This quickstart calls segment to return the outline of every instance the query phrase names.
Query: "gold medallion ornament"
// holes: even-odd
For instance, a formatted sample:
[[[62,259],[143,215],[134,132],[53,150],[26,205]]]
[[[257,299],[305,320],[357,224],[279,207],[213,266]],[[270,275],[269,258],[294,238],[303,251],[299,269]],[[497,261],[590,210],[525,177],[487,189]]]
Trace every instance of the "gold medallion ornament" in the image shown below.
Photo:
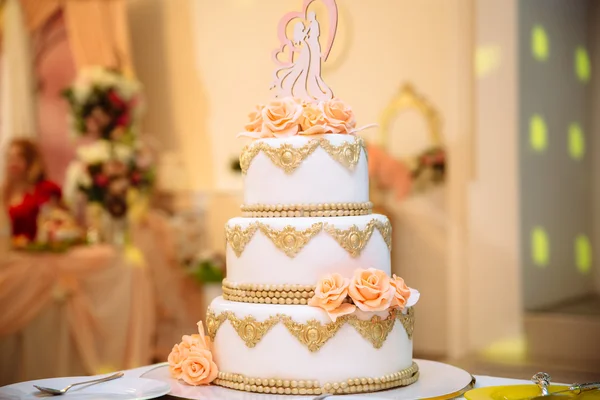
[[[332,145],[329,141],[322,139],[320,142],[321,147],[333,158],[342,165],[351,171],[353,171],[359,160],[361,149],[364,148],[364,141],[359,137],[355,142],[346,142],[339,146]]]
[[[415,319],[414,315],[414,311],[412,307],[411,307],[409,308],[408,308],[406,313],[398,313],[398,318],[402,324],[405,329],[407,333],[408,338],[412,340],[413,336],[414,328],[414,323]]]
[[[246,174],[253,159],[262,151],[271,160],[273,164],[282,169],[288,174],[296,170],[306,158],[312,154],[319,146],[325,150],[332,158],[349,170],[353,171],[359,161],[361,150],[366,154],[364,142],[359,136],[353,141],[348,141],[338,146],[332,145],[327,139],[323,138],[311,140],[306,144],[300,147],[295,147],[287,143],[277,147],[272,147],[266,142],[258,142],[244,147],[240,155],[240,165],[242,173]]]
[[[334,225],[328,224],[325,225],[325,231],[329,234],[354,258],[359,256],[371,237],[375,228],[377,228],[381,234],[389,249],[391,250],[391,225],[389,221],[384,222],[374,219],[367,223],[366,227],[362,230],[355,225],[353,225],[347,229],[337,229]]]
[[[225,228],[226,238],[226,242],[229,243],[237,257],[240,257],[245,247],[249,242],[252,238],[254,234],[259,227],[258,223],[252,223],[245,229],[238,225],[230,228],[227,224]]]
[[[318,380],[283,380],[279,378],[256,378],[234,373],[219,371],[214,384],[228,388],[250,392],[293,395],[319,395],[324,393],[339,394],[348,394],[372,392],[410,385],[419,379],[419,367],[414,361],[411,366],[403,370],[377,377],[357,377],[338,382],[327,382],[323,384]]]
[[[259,230],[268,237],[278,249],[282,250],[287,256],[292,258],[296,256],[301,249],[316,235],[322,230],[323,224],[319,222],[304,230],[297,230],[291,226],[286,226],[283,230],[278,231],[265,224],[259,223]]]
[[[227,318],[227,313],[222,313],[217,316],[215,314],[211,309],[208,309],[206,319],[207,333],[210,338],[214,340],[217,332],[223,323]]]
[[[214,341],[218,330],[225,320],[228,320],[248,347],[254,347],[275,324],[282,323],[293,336],[301,343],[307,347],[310,352],[316,352],[339,331],[344,324],[349,324],[364,338],[372,344],[374,348],[381,348],[394,326],[395,321],[399,320],[406,332],[409,339],[412,340],[414,327],[414,312],[411,306],[406,313],[391,308],[387,317],[383,318],[374,315],[370,320],[362,320],[353,314],[339,317],[335,322],[323,323],[313,319],[303,323],[295,322],[290,316],[279,314],[268,317],[265,321],[259,322],[252,316],[247,316],[239,320],[232,311],[225,311],[217,316],[211,309],[207,314],[207,325],[209,337]]]
[[[330,339],[336,334],[345,322],[340,318],[334,322],[323,325],[319,321],[312,319],[303,324],[295,322],[288,316],[280,316],[281,322],[285,325],[289,332],[312,352],[316,352]]]
[[[371,342],[374,348],[381,348],[394,324],[396,316],[396,310],[392,310],[387,318],[383,319],[378,316],[374,316],[369,320],[352,319],[348,321],[350,325],[352,325],[362,337]]]
[[[232,318],[233,314],[230,312],[227,318],[239,335],[249,348],[253,348],[272,327],[277,323],[279,319],[277,316],[271,317],[261,322],[256,321],[253,316],[246,316],[244,319],[240,320],[234,317]]]

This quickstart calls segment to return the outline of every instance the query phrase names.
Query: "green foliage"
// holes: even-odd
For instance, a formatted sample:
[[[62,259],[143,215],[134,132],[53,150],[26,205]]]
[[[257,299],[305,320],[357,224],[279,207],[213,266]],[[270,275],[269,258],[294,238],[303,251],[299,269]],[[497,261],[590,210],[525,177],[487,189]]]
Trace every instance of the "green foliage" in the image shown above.
[[[202,283],[220,283],[224,278],[224,273],[221,267],[213,262],[212,260],[205,260],[198,263],[196,267],[193,269],[192,274],[196,280]]]

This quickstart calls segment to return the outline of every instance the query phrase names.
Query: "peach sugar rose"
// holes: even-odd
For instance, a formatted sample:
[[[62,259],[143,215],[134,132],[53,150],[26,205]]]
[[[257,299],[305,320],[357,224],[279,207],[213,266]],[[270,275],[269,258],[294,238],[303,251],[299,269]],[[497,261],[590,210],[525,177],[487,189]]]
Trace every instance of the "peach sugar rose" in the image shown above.
[[[355,305],[362,311],[382,311],[389,308],[394,298],[395,289],[392,285],[389,278],[383,271],[372,268],[367,269],[357,269],[354,274],[349,286],[348,292]]]
[[[349,279],[343,277],[337,273],[333,273],[322,278],[317,284],[314,292],[314,296],[308,301],[308,305],[322,308],[326,311],[333,321],[335,322],[337,318],[354,312],[356,308],[353,304],[345,303],[344,302],[348,295]]]
[[[405,283],[403,278],[399,277],[394,274],[390,282],[391,286],[395,288],[394,296],[390,307],[398,308],[402,310],[405,306],[411,294],[409,287]]]
[[[190,352],[189,356],[184,360],[181,366],[181,371],[180,379],[189,384],[195,386],[208,384],[217,378],[218,369],[212,358],[212,354],[207,348]]]
[[[323,134],[328,131],[327,123],[325,117],[321,108],[314,104],[306,104],[303,110],[303,114],[300,120],[301,131],[298,133],[304,135]]]
[[[262,120],[262,136],[266,133],[276,137],[288,137],[296,135],[299,130],[299,121],[303,113],[303,106],[292,98],[284,98],[273,101],[264,107],[261,112]]]
[[[204,385],[213,381],[216,377],[218,373],[218,369],[212,358],[210,339],[204,335],[204,329],[201,321],[198,324],[199,334],[189,335],[184,335],[181,342],[175,345],[168,357],[169,369],[171,376],[176,379],[181,379],[191,385]]]
[[[346,134],[350,133],[355,129],[356,125],[354,114],[351,108],[342,101],[338,99],[333,99],[322,103],[321,102],[320,108],[322,109],[323,115],[328,127],[328,132],[342,134]]]
[[[263,121],[262,120],[262,109],[265,107],[261,105],[257,105],[255,110],[250,113],[248,117],[249,117],[250,122],[244,126],[247,132],[260,132],[262,128]]]

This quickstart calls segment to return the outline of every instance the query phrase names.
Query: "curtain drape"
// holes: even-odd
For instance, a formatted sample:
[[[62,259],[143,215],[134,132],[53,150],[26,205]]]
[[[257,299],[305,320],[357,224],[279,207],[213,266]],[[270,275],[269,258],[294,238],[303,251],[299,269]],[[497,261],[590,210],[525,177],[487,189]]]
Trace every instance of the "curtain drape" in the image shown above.
[[[36,125],[35,90],[32,63],[32,57],[29,33],[24,22],[24,17],[19,0],[5,0],[3,8],[2,23],[3,27],[2,44],[3,53],[2,60],[1,101],[1,123],[0,152],[4,153],[7,143],[14,137],[36,137]],[[0,157],[0,181],[2,178],[4,157]]]
[[[32,33],[43,27],[44,23],[58,11],[63,10],[67,27],[69,43],[72,51],[77,69],[98,65],[111,68],[118,68],[128,73],[132,73],[130,50],[130,44],[127,26],[126,4],[124,0],[21,0],[24,8],[28,28]]]

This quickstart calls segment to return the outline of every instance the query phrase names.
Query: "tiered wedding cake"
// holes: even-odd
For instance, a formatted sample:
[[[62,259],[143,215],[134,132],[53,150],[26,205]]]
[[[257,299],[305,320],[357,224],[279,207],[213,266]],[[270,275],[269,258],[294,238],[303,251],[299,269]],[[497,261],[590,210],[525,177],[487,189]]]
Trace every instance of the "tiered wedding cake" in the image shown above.
[[[335,97],[320,75],[322,63],[330,52],[337,25],[337,7],[334,0],[322,1],[328,16],[328,40],[321,45],[319,22],[311,9],[313,0],[306,0],[302,12],[291,12],[282,17],[277,28],[281,46],[274,54],[276,99],[252,112],[242,135],[255,140],[242,150],[239,163],[245,180],[243,217],[230,219],[225,227],[227,276],[223,283],[223,295],[211,302],[206,319],[207,337],[200,322],[198,335],[184,336],[180,344],[174,346],[169,358],[171,376],[192,385],[215,384],[235,389],[261,393],[313,395],[369,392],[408,385],[419,379],[418,365],[412,360],[413,308],[419,297],[418,291],[408,288],[401,277],[391,276],[390,255],[392,240],[390,222],[384,215],[372,214],[372,204],[369,200],[369,172],[366,149],[357,127],[352,109]]]
[[[210,306],[206,323],[208,335],[213,341],[213,355],[220,372],[214,384],[252,392],[290,394],[351,393],[368,392],[411,384],[418,379],[418,368],[411,358],[414,315],[412,307],[418,298],[418,292],[405,286],[401,278],[390,277],[391,224],[385,216],[372,213],[369,197],[368,164],[365,146],[361,138],[353,134],[354,119],[350,109],[337,99],[311,105],[289,98],[275,101],[252,116],[270,119],[266,123],[296,118],[296,135],[275,123],[270,129],[280,129],[290,137],[260,138],[245,147],[239,159],[245,179],[243,217],[230,219],[225,227],[227,244],[227,277],[223,283],[223,296],[214,300]],[[303,135],[314,131],[306,122],[316,109],[320,114],[322,130],[344,132],[340,134]],[[293,102],[299,105],[300,117],[293,110]],[[341,120],[341,129],[334,129]]]

